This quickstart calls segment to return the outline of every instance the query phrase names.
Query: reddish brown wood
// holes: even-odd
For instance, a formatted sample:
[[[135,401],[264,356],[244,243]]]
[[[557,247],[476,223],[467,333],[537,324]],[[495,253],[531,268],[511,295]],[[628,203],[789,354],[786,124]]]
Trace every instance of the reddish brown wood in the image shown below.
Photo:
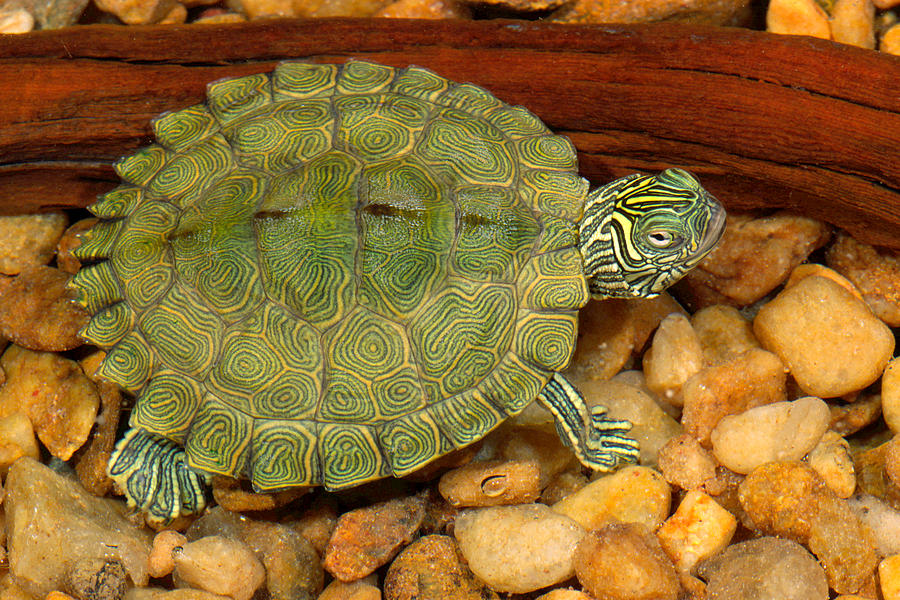
[[[331,19],[210,26],[136,27],[94,26],[0,38],[0,210],[9,213],[85,204],[115,181],[108,163],[150,141],[149,121],[155,114],[201,101],[206,83],[221,77],[267,71],[285,57],[337,63],[353,56],[399,66],[414,64],[429,67],[452,79],[482,84],[508,103],[525,105],[558,131],[570,136],[580,151],[583,173],[597,183],[625,172],[676,165],[693,169],[730,208],[789,208],[828,220],[871,242],[900,249],[900,58],[819,40],[741,30],[678,25],[567,26],[532,22],[492,21],[473,22]]]

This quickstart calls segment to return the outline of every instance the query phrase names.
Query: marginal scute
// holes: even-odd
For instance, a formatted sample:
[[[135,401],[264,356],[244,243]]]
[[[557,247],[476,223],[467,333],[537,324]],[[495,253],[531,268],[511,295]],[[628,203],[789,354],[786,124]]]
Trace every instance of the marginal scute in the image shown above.
[[[176,152],[182,152],[217,132],[219,128],[218,123],[204,104],[199,104],[177,111],[165,113],[150,121],[158,143]]]
[[[577,157],[574,147],[569,139],[563,136],[551,135],[541,135],[518,140],[515,144],[515,149],[522,164],[537,169],[550,169],[570,172],[577,167]]]
[[[497,426],[506,416],[496,407],[477,389],[470,389],[462,393],[437,403],[428,409],[433,419],[439,426],[445,437],[457,448],[462,448],[480,439]]]
[[[398,73],[391,87],[391,91],[397,94],[421,99],[430,102],[434,102],[446,90],[450,87],[451,82],[427,69],[412,66]]]
[[[88,210],[97,217],[103,219],[111,219],[128,216],[142,201],[143,191],[141,187],[127,184],[123,184],[107,193],[100,196],[97,202],[87,208]]]
[[[147,385],[141,391],[129,421],[129,425],[164,437],[179,444],[183,443],[195,416],[204,392],[200,383],[173,370],[164,368],[155,371]]]
[[[193,294],[176,283],[161,301],[142,316],[139,322],[139,326],[148,342],[154,349],[156,354],[168,367],[184,373],[197,379],[203,379],[208,372],[218,360],[223,330],[223,323]]]
[[[167,161],[165,165],[147,185],[146,196],[150,198],[167,200],[180,208],[188,207],[204,194],[210,186],[225,176],[233,167],[233,153],[226,139],[220,134],[216,134],[193,147],[189,153],[176,155]]]
[[[82,338],[91,343],[107,349],[114,345],[133,329],[135,318],[133,310],[124,302],[119,302],[103,308],[93,315],[90,321],[79,333]]]
[[[526,309],[520,309],[516,326],[515,338],[511,350],[525,360],[538,367],[553,371],[559,371],[568,366],[573,351],[577,333],[577,311],[561,312],[533,312]]]
[[[248,112],[258,109],[263,106],[270,104],[272,100],[271,95],[269,74],[263,73],[244,77],[221,80],[207,85],[207,102],[210,111],[220,123],[224,125]]]
[[[364,425],[342,424],[324,424],[320,426],[318,442],[319,458],[322,469],[322,482],[326,489],[334,491],[390,475],[390,467],[383,458],[374,428]]]
[[[253,418],[238,411],[208,393],[201,401],[185,442],[185,449],[190,467],[210,473],[234,477],[239,477],[246,473],[250,455],[249,447],[253,434]]]
[[[254,489],[259,492],[276,491],[292,486],[317,485],[321,480],[321,469],[316,445],[318,425],[315,421],[288,421],[273,419],[255,419],[250,452],[250,467],[249,474]]]
[[[149,377],[153,367],[153,356],[146,340],[138,331],[131,331],[110,349],[97,371],[98,376],[109,381],[116,383],[127,391],[134,392],[140,389],[145,383]]]
[[[354,156],[367,163],[403,156],[411,151],[427,120],[430,106],[420,100],[394,95],[366,95],[346,96],[334,99],[334,108],[339,126],[336,136],[336,147]]]
[[[379,64],[361,61],[349,61],[342,68],[337,80],[336,89],[337,93],[346,95],[361,94],[372,94],[387,90],[395,74],[395,69]]]
[[[535,311],[552,311],[576,309],[583,307],[590,298],[587,283],[584,277],[581,256],[575,247],[570,247],[533,257],[522,270],[517,283],[520,306]]]
[[[482,116],[510,138],[514,140],[524,137],[549,134],[550,130],[533,114],[523,107],[504,105]]]
[[[504,104],[485,89],[471,84],[455,84],[435,102],[446,106],[463,110],[478,116],[489,119],[488,115],[493,111],[501,108]]]
[[[120,233],[126,224],[125,220],[120,219],[113,221],[102,221],[80,236],[80,244],[74,251],[75,257],[83,261],[89,261],[109,257],[114,248]]]
[[[445,398],[470,388],[494,367],[509,346],[513,333],[516,304],[513,288],[497,284],[478,284],[461,279],[449,281],[447,286],[434,296],[413,319],[409,329],[423,379],[436,383],[442,391],[441,396]]]
[[[297,99],[322,98],[331,96],[334,92],[339,67],[335,65],[320,65],[302,62],[283,62],[277,66],[272,75],[273,98],[275,102]]]
[[[139,186],[144,186],[151,180],[167,161],[169,154],[163,147],[155,144],[138,150],[134,155],[123,158],[114,164],[113,167],[117,174],[123,181]]]
[[[121,288],[109,261],[105,261],[92,265],[84,266],[74,275],[70,285],[77,291],[76,300],[85,307],[88,312],[94,314],[104,307],[121,301],[123,297]]]
[[[419,468],[423,465],[454,448],[445,437],[431,414],[427,411],[418,411],[391,420],[380,426],[378,430],[379,441],[394,476],[401,477]]]

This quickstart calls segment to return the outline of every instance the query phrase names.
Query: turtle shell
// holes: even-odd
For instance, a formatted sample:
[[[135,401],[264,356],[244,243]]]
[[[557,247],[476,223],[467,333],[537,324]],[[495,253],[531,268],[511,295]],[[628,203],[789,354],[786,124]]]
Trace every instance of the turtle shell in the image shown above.
[[[73,279],[81,302],[94,314],[82,337],[108,350],[99,374],[138,395],[130,424],[184,445],[190,467],[211,473],[250,478],[259,491],[320,484],[334,490],[389,475],[404,475],[448,451],[469,445],[532,401],[553,373],[567,365],[576,339],[576,312],[589,298],[575,241],[587,189],[570,141],[553,134],[528,110],[507,105],[476,85],[454,83],[418,67],[401,69],[355,61],[342,66],[282,62],[273,72],[210,83],[206,103],[159,116],[153,123],[157,141],[115,166],[124,183],[90,208],[102,221],[84,236],[76,255],[89,263]]]

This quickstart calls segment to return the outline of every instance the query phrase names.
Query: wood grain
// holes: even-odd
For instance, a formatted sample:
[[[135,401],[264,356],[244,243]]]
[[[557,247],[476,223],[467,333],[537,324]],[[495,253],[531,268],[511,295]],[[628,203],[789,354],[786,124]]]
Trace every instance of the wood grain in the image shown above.
[[[733,29],[678,25],[579,26],[517,21],[432,21],[330,19],[265,21],[232,25],[143,27],[89,26],[0,38],[0,211],[8,214],[90,204],[96,194],[115,185],[110,162],[151,141],[149,121],[159,113],[199,102],[209,80],[270,70],[280,60],[292,58],[337,63],[354,56],[397,66],[419,64],[450,78],[484,85],[506,102],[527,106],[555,130],[569,136],[579,150],[583,174],[596,183],[636,170],[654,170],[674,165],[693,170],[729,208],[771,210],[783,207],[826,220],[869,242],[900,250],[900,58],[815,39]]]

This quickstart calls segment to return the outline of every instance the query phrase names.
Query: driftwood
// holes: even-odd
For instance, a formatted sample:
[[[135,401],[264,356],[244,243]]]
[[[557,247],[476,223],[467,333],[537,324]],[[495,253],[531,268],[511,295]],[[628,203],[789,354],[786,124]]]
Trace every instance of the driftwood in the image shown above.
[[[872,243],[900,249],[900,58],[808,38],[685,25],[572,26],[512,21],[479,22],[330,19],[256,22],[236,25],[144,27],[90,26],[0,38],[0,212],[13,213],[84,205],[115,183],[111,162],[150,141],[149,120],[157,114],[201,101],[207,82],[223,77],[266,71],[286,57],[336,63],[355,56],[397,66],[418,63],[452,79],[482,84],[506,102],[527,106],[555,130],[570,136],[580,152],[582,172],[597,183],[636,169],[654,170],[672,165],[692,169],[729,208],[770,210],[783,207],[827,220]]]

